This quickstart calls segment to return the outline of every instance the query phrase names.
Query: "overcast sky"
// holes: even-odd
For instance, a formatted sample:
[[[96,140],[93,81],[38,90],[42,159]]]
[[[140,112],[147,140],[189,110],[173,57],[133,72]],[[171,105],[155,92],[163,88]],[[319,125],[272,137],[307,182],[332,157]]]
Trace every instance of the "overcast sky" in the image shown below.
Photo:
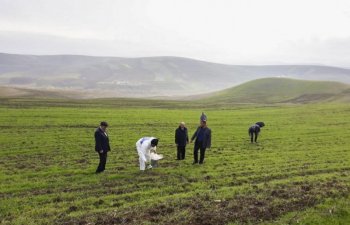
[[[187,57],[222,63],[237,64],[320,64],[350,67],[350,0],[344,0],[0,0],[0,52],[31,54],[74,54],[129,57],[152,56],[161,56],[166,55]]]

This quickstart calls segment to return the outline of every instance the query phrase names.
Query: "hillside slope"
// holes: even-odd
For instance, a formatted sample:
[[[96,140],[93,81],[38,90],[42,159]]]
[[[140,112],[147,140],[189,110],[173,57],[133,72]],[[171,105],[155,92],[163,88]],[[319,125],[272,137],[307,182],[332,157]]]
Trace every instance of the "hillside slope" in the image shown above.
[[[39,90],[24,88],[12,87],[8,87],[0,86],[0,98],[39,98],[56,99],[60,98],[61,99],[68,99],[66,98],[75,99],[79,99],[84,98],[89,95],[85,93],[80,92],[76,91],[72,91],[44,90]]]
[[[312,102],[333,101],[348,102],[350,94],[350,85],[336,82],[322,81],[310,81],[281,78],[264,78],[248,82],[238,86],[214,93],[208,97],[204,97],[201,101],[214,102],[243,103],[307,103]]]

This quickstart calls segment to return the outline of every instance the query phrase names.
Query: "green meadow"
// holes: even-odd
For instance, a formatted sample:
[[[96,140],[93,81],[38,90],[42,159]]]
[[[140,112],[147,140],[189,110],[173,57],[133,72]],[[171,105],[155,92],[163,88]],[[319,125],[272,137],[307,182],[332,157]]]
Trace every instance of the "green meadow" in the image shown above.
[[[6,225],[25,224],[29,225],[48,224],[190,224],[198,225],[245,224],[350,224],[350,105],[343,103],[292,104],[276,105],[215,105],[204,106],[199,102],[171,102],[140,100],[56,100],[2,99],[0,109],[0,223]],[[212,148],[206,151],[205,164],[192,166],[193,144],[187,145],[186,160],[176,161],[176,148],[174,142],[174,132],[179,122],[186,121],[190,136],[196,130],[202,110],[208,117],[208,125],[212,130]],[[155,136],[161,139],[157,150],[166,157],[159,162],[159,167],[142,173],[138,170],[138,157],[134,143],[143,136]],[[98,161],[98,156],[94,149],[94,131],[102,119],[108,121],[111,147],[105,172],[98,175],[94,174]],[[249,126],[258,121],[264,121],[266,125],[263,129],[256,145],[250,143],[247,130]]]

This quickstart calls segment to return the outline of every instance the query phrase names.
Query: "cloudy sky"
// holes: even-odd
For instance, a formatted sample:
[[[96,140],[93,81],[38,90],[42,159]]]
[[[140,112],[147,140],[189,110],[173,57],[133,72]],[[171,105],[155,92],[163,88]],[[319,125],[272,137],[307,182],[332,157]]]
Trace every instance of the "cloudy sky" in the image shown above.
[[[28,54],[79,54],[86,55],[132,57],[169,55],[187,57],[222,63],[237,64],[320,64],[350,67],[350,0],[344,0],[157,0],[0,0],[0,52]]]

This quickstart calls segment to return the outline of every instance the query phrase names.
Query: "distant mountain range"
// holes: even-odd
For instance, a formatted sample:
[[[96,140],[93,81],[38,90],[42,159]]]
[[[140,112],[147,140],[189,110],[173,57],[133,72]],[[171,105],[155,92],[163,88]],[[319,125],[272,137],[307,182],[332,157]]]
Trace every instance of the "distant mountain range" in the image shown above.
[[[101,57],[66,55],[44,56],[20,55],[0,53],[0,85],[2,86],[49,90],[77,91],[90,97],[140,97],[163,96],[184,96],[217,91],[244,83],[248,81],[269,77],[283,77],[310,80],[336,81],[350,84],[350,69],[334,67],[309,65],[279,65],[257,66],[229,65],[206,62],[192,59],[175,57],[120,58],[116,57]]]

